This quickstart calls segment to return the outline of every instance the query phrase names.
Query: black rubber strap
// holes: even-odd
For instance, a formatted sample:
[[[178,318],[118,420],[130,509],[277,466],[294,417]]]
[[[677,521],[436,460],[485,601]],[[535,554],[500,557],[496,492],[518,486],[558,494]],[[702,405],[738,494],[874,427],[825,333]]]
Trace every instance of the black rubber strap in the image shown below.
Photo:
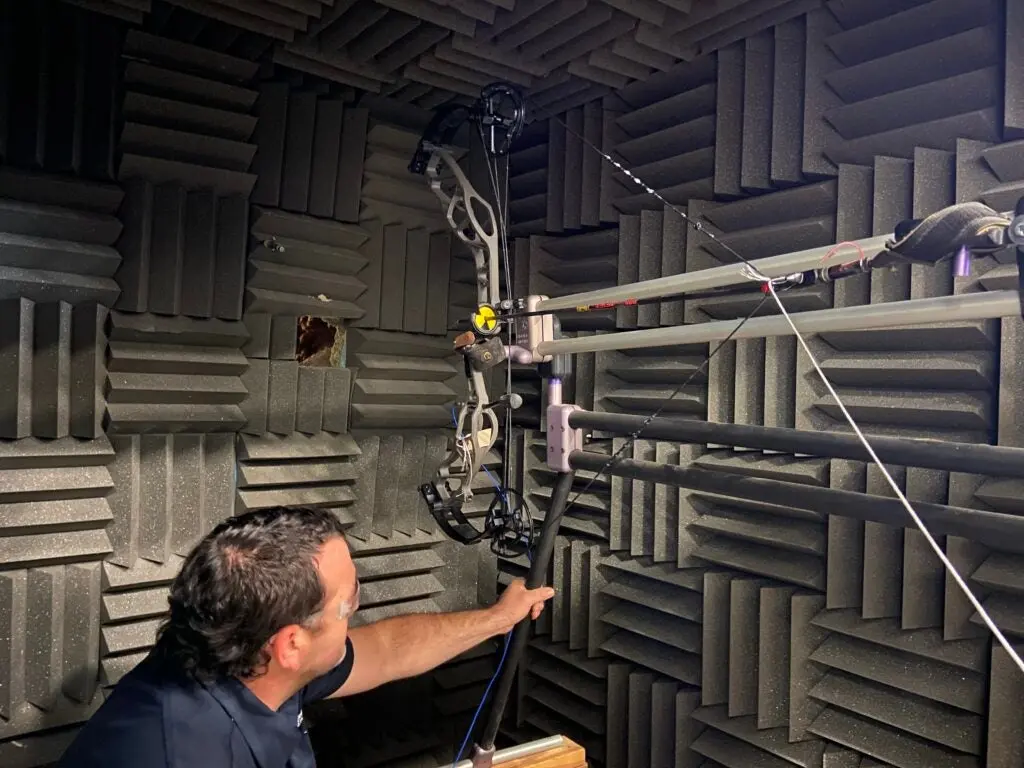
[[[886,249],[902,258],[923,263],[934,263],[953,253],[962,245],[968,244],[978,236],[978,232],[988,225],[1005,226],[1006,218],[988,206],[974,201],[944,208],[919,221],[902,222],[896,229],[894,238],[886,243]]]

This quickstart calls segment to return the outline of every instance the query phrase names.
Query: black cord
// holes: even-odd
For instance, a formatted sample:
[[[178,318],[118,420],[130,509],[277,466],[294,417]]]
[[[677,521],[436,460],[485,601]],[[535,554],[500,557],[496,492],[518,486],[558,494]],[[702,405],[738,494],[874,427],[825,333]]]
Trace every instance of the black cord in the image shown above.
[[[577,493],[567,506],[564,514],[567,514],[579,498],[591,488],[598,478],[610,469],[621,454],[639,438],[642,432],[654,419],[658,417],[675,397],[681,392],[702,372],[712,359],[734,336],[743,326],[747,322],[754,317],[769,297],[766,293],[749,314],[714,348],[697,369],[692,372],[682,384],[678,385],[675,389],[659,406],[655,411],[645,418],[640,427],[629,436],[628,440],[621,445],[618,450],[614,452],[606,463],[588,482],[582,490]]]

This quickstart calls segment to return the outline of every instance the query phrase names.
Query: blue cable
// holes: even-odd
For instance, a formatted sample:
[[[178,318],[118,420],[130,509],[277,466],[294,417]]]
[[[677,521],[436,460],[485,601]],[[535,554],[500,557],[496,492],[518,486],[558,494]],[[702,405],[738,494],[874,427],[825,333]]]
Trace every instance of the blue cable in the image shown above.
[[[506,636],[504,647],[501,658],[497,667],[485,690],[480,702],[472,719],[461,746],[459,750],[456,754],[452,764],[452,768],[456,766],[467,746],[477,722],[479,716],[494,684],[498,677],[504,664],[512,635],[511,630]]]
[[[482,465],[480,466],[491,480],[502,499],[504,501],[508,504],[506,493],[504,489],[499,482],[489,470],[486,466]]]

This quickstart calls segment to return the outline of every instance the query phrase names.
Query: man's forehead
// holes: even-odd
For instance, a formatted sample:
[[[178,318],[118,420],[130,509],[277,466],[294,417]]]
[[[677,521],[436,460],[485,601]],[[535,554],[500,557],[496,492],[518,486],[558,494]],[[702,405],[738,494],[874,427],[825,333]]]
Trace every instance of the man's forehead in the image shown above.
[[[326,588],[332,592],[340,590],[349,591],[355,581],[356,569],[346,542],[341,537],[335,537],[325,542],[321,549],[318,566]]]

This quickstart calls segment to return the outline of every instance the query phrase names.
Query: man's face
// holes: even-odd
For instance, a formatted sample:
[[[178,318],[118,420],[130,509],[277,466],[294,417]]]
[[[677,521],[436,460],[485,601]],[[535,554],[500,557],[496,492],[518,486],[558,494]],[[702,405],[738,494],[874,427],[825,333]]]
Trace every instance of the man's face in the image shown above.
[[[306,666],[310,677],[317,677],[330,671],[344,660],[349,621],[359,606],[359,585],[355,567],[347,545],[339,536],[326,542],[321,549],[318,566],[326,597],[325,603],[316,626],[310,633],[311,641]]]

